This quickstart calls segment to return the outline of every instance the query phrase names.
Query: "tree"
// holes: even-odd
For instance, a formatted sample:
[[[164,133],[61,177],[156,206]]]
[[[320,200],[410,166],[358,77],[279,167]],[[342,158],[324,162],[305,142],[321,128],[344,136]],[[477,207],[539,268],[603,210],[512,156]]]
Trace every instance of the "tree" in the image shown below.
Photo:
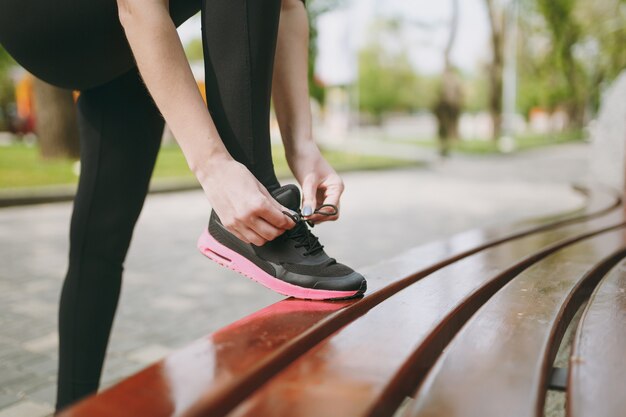
[[[574,47],[581,40],[582,32],[580,25],[576,21],[574,15],[577,0],[537,0],[538,8],[544,18],[551,37],[552,52],[550,62],[563,76],[567,85],[565,104],[570,121],[575,127],[582,127],[584,121],[585,101],[585,76],[584,71],[574,57]]]
[[[599,109],[601,90],[612,82],[622,71],[626,70],[626,21],[626,0],[596,0],[594,1],[579,1],[574,10],[574,16],[581,31],[581,41],[574,48],[574,56],[584,70],[588,82],[586,98],[589,109],[595,113]]]
[[[503,53],[504,29],[504,12],[501,6],[497,4],[497,0],[485,0],[487,8],[490,25],[491,33],[490,37],[492,50],[492,59],[488,69],[490,89],[489,90],[489,109],[491,114],[493,125],[493,139],[496,140],[501,136],[502,114],[503,76],[503,66],[504,60]]]
[[[57,158],[77,158],[79,154],[79,142],[76,111],[72,91],[59,88],[35,78],[34,88],[36,127],[41,156],[48,159]]]
[[[361,51],[359,55],[359,108],[373,116],[377,122],[381,121],[383,113],[390,111],[410,111],[420,107],[425,107],[429,105],[424,99],[428,96],[414,93],[419,90],[418,79],[406,55],[402,53],[396,54],[391,53],[378,43],[374,43]]]
[[[15,101],[13,84],[9,72],[15,63],[6,50],[0,46],[0,131],[11,129],[9,118],[9,105]]]
[[[626,68],[626,21],[626,2],[622,0],[596,0],[592,2],[565,0],[550,1],[538,0],[522,1],[521,25],[525,40],[520,45],[520,108],[526,112],[536,106],[551,110],[562,108],[568,111],[572,128],[580,128],[588,117],[597,111],[602,90]]]
[[[72,91],[63,89],[53,86],[35,78],[34,87],[34,94],[36,121],[36,128],[41,156],[45,158],[77,158],[79,154],[79,142],[75,106]],[[7,118],[9,104],[15,100],[13,83],[9,76],[10,71],[16,64],[5,49],[0,47],[0,129],[10,128]]]
[[[452,10],[452,17],[449,26],[450,31],[447,43],[444,52],[444,69],[441,78],[441,86],[438,99],[434,108],[434,112],[438,120],[438,135],[440,142],[440,152],[442,156],[447,156],[449,152],[450,141],[458,139],[459,135],[458,130],[458,123],[461,112],[463,98],[462,87],[457,71],[453,67],[451,60],[451,54],[456,38],[458,26],[459,6],[458,0],[451,0]]]

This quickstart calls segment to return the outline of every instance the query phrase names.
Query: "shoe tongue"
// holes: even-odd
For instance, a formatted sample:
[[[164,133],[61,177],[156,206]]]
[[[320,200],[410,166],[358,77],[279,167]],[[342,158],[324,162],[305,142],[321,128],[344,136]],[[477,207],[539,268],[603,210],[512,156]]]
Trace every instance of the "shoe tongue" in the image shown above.
[[[300,207],[301,197],[299,188],[294,184],[287,184],[275,190],[271,193],[278,202],[284,206],[292,210],[297,211]]]

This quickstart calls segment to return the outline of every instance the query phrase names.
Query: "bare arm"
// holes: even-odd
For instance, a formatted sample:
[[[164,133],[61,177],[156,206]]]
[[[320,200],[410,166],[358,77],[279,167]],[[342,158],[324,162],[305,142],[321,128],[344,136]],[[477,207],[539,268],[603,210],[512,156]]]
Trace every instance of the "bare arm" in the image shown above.
[[[273,76],[273,100],[286,152],[290,154],[297,153],[299,147],[306,146],[313,141],[312,134],[308,82],[308,60],[309,30],[307,12],[300,0],[283,0],[282,5]]]
[[[303,214],[325,203],[333,204],[339,207],[339,200],[344,188],[343,182],[339,176],[323,157],[313,137],[308,85],[308,61],[309,29],[307,12],[301,0],[282,0],[282,6],[273,77],[273,100],[289,167],[298,181],[302,186],[304,195]],[[336,220],[338,216],[322,216],[317,214],[307,218],[314,223],[329,220]]]
[[[184,154],[190,168],[199,180],[211,204],[227,228],[242,240],[259,245],[274,238],[294,224],[281,212],[284,208],[277,202],[246,168],[231,157],[220,138],[214,123],[201,96],[174,25],[169,14],[168,0],[118,0],[119,17],[142,77],[157,106],[170,127]]]
[[[146,0],[140,1],[118,0],[119,16],[143,79],[158,107],[180,145],[192,171],[199,175],[206,167],[206,162],[212,159],[227,159],[231,158],[222,142],[198,89],[173,22],[169,15],[167,0]],[[186,112],[180,112],[181,107]]]

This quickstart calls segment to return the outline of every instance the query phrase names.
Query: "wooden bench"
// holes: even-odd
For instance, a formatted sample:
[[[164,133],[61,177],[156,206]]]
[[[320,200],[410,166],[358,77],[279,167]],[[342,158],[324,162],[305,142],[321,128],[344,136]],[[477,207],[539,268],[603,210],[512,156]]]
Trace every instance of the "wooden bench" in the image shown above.
[[[626,215],[618,193],[595,186],[592,190],[578,189],[588,197],[584,208],[570,213],[515,223],[509,226],[472,230],[412,249],[395,258],[361,269],[368,279],[368,291],[362,299],[334,302],[286,299],[261,310],[191,344],[96,395],[87,398],[59,414],[64,417],[259,416],[495,416],[541,416],[552,376],[554,359],[568,324],[586,300],[590,299],[577,329],[567,384],[568,413],[573,416],[614,416],[626,414],[626,399],[622,393],[626,374],[626,261]]]

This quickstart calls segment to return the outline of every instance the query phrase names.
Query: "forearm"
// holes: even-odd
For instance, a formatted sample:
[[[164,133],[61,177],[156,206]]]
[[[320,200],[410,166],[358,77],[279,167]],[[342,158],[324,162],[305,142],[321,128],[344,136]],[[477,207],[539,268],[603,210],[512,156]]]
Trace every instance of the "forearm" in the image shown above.
[[[137,3],[130,0],[118,0],[119,16],[143,80],[180,146],[190,168],[199,178],[205,175],[210,161],[220,158],[231,158],[220,138],[209,112],[201,96],[187,60],[175,27],[170,17],[166,2],[159,0]]]
[[[283,0],[278,35],[273,76],[273,101],[285,149],[287,155],[294,155],[315,144],[312,134],[311,112],[309,99],[308,78],[308,59],[309,29],[306,9],[300,0]]]

